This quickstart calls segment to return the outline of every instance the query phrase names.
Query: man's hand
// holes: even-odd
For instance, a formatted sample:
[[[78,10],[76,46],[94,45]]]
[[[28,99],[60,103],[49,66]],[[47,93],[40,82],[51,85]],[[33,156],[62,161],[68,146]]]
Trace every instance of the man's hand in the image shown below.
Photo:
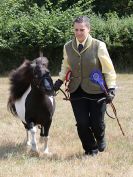
[[[54,90],[57,91],[58,91],[63,83],[63,81],[59,79],[54,83]]]
[[[108,90],[108,95],[106,97],[106,102],[107,104],[112,102],[115,96],[115,88],[111,88],[109,89]]]

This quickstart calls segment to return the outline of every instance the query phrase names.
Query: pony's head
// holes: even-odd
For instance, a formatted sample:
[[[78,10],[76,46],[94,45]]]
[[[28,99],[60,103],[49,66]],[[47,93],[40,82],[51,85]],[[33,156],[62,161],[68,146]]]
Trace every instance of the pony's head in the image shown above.
[[[26,60],[17,68],[11,72],[10,77],[10,98],[12,101],[13,102],[18,99],[23,95],[30,85],[35,87],[39,89],[44,92],[48,93],[49,94],[53,94],[54,92],[53,86],[53,82],[50,75],[48,68],[48,59],[45,57],[40,57],[32,61]]]
[[[33,71],[33,79],[31,85],[31,87],[37,88],[41,91],[46,93],[47,94],[53,94],[54,92],[53,86],[53,82],[48,68],[48,61],[46,57],[40,57],[36,59],[31,63],[33,64],[31,64]]]

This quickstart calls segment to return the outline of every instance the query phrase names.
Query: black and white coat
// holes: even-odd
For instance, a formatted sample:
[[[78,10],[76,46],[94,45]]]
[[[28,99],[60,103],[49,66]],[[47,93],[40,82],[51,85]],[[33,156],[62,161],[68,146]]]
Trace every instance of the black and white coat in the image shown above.
[[[32,62],[26,60],[21,66],[11,73],[10,78],[10,94],[8,102],[8,106],[11,111],[14,115],[18,116],[23,123],[27,131],[27,145],[31,145],[31,149],[34,151],[38,152],[38,148],[36,138],[36,125],[40,125],[39,126],[41,130],[40,135],[41,142],[44,142],[44,153],[49,153],[48,146],[48,140],[49,130],[52,122],[52,118],[54,113],[55,107],[54,93],[53,84],[48,68],[48,61],[45,57],[41,57],[36,59]]]

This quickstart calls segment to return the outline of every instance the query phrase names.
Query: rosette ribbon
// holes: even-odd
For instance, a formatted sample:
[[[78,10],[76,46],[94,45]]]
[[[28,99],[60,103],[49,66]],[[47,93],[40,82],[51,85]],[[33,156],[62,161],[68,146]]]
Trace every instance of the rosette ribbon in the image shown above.
[[[105,86],[105,82],[104,82],[102,74],[100,70],[93,70],[90,75],[90,80],[94,83],[99,85],[101,89],[101,90],[105,92],[105,94],[108,94],[106,89]]]

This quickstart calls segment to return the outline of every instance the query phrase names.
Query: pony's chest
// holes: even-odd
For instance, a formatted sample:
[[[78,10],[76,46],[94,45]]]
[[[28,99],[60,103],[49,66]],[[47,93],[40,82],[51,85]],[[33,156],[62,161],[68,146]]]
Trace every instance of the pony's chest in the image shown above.
[[[40,103],[41,102],[37,100],[39,99],[35,100],[31,95],[31,85],[26,91],[21,98],[15,101],[15,106],[18,117],[25,123],[26,123],[26,119],[25,121],[26,115],[27,110],[29,114],[30,112],[31,117],[33,115],[31,114],[36,115],[38,109],[38,112],[40,109],[40,113],[42,110],[44,113],[44,107],[46,106],[44,106],[46,103],[44,105]],[[54,98],[53,96],[49,96],[48,98],[47,96],[47,104],[50,103],[52,108],[53,106],[54,108]]]

